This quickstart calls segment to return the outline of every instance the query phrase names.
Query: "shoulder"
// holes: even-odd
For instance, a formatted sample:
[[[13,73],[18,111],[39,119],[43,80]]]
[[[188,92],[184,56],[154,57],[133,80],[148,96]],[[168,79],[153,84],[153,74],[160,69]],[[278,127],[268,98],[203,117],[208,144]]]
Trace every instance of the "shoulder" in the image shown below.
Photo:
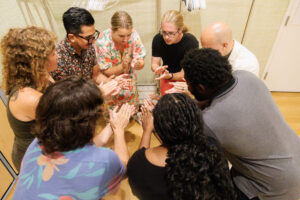
[[[162,42],[163,38],[161,34],[157,33],[153,38],[153,42]]]
[[[144,147],[140,149],[135,152],[131,157],[128,162],[128,168],[130,168],[136,166],[136,164],[134,164],[140,162],[141,159],[145,159],[145,150],[146,150]]]
[[[184,33],[183,37],[183,41],[188,44],[200,45],[199,44],[199,43],[197,39],[193,34],[189,33]]]
[[[112,150],[108,148],[102,147],[97,147],[94,145],[90,145],[90,150],[92,151],[88,154],[92,154],[92,155],[97,157],[99,161],[103,161],[117,164],[121,164],[121,162],[117,154]]]
[[[240,57],[247,59],[249,59],[250,62],[251,60],[257,62],[257,59],[255,55],[248,49],[237,41],[235,40],[234,39],[234,44],[233,53],[238,53]]]
[[[107,29],[100,33],[99,37],[98,38],[95,42],[96,47],[97,46],[102,45],[106,45],[111,42],[111,29],[109,29],[111,28]]]
[[[39,101],[39,100],[42,95],[42,93],[34,89],[29,87],[26,87],[18,90],[12,95],[11,100],[17,103],[20,103],[20,105],[25,107],[33,105],[36,105]]]

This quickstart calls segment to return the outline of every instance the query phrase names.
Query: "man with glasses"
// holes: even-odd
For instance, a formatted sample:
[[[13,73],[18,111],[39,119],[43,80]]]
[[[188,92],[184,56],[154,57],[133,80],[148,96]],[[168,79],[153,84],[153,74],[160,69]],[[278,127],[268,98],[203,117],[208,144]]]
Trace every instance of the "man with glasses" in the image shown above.
[[[59,42],[56,47],[56,52],[58,56],[58,66],[57,70],[52,73],[53,79],[58,80],[63,79],[73,75],[77,75],[86,78],[93,78],[97,82],[103,81],[105,82],[107,81],[107,77],[101,73],[97,65],[95,57],[95,51],[92,44],[98,37],[100,32],[95,29],[94,23],[94,19],[90,13],[86,9],[76,7],[72,7],[63,14],[63,21],[65,29],[67,34],[65,39]]]
[[[180,62],[183,58],[186,52],[192,49],[200,47],[196,38],[191,34],[186,32],[189,31],[183,22],[183,17],[181,13],[177,11],[173,10],[168,10],[163,16],[161,22],[161,29],[159,34],[155,35],[152,42],[152,53],[151,66],[152,70],[155,74],[159,76],[156,80],[160,80],[160,85],[161,95],[164,95],[166,90],[170,89],[172,86],[169,82],[179,81],[183,81],[184,73],[182,67],[180,66]],[[161,60],[163,61],[163,65],[161,67]]]

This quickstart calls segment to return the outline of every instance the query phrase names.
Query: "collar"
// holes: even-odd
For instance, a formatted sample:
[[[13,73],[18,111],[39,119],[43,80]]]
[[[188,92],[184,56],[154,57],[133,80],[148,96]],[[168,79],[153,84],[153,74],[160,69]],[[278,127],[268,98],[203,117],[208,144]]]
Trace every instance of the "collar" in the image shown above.
[[[235,59],[236,61],[237,55],[238,57],[240,47],[240,43],[235,40],[234,39],[234,44],[232,49],[228,57],[228,60],[231,64]]]
[[[81,56],[78,54],[72,46],[67,37],[64,39],[64,45],[67,51],[73,56],[74,56],[76,55],[81,57],[82,56],[86,53],[84,52],[87,52],[87,50],[81,50]]]
[[[216,90],[214,94],[212,95],[211,100],[211,101],[215,99],[216,98],[220,97],[224,95],[233,89],[236,85],[238,81],[238,78],[233,76],[233,77],[230,81],[220,88]]]

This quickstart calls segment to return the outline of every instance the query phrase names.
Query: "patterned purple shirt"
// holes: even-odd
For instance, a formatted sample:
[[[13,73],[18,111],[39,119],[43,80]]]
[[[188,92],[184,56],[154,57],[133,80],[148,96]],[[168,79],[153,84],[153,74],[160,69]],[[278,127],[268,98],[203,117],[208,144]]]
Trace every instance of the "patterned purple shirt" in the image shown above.
[[[93,46],[91,46],[86,50],[82,50],[82,51],[81,55],[78,55],[73,47],[72,47],[67,38],[65,38],[65,39],[59,42],[56,46],[56,52],[58,56],[57,60],[58,62],[58,69],[51,73],[54,80],[58,80],[66,78],[70,76],[75,75],[81,76],[85,78],[92,78],[92,74],[93,68],[96,64],[95,53]]]

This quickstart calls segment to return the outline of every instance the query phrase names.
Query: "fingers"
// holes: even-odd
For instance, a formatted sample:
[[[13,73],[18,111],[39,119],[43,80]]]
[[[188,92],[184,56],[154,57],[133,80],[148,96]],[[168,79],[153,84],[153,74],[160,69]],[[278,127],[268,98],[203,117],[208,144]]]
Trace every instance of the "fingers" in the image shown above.
[[[150,94],[148,95],[151,100],[154,100],[158,101],[160,98],[161,97],[157,94]],[[152,103],[155,105],[153,102]]]
[[[154,72],[156,75],[164,73],[165,71],[168,67],[169,66],[165,65],[163,66],[157,67]]]

